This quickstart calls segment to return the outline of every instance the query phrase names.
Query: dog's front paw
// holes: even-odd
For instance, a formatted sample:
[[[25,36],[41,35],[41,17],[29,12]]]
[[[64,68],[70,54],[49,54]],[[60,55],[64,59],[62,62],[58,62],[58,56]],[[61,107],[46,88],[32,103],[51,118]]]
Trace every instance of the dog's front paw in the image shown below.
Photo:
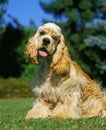
[[[28,112],[25,117],[25,119],[28,119],[35,118],[35,114],[32,112]]]
[[[34,119],[39,118],[50,118],[51,116],[51,114],[50,113],[42,112],[37,112],[30,110],[26,115],[25,119],[29,119],[34,118]]]
[[[38,118],[42,118],[44,117],[40,114],[42,113],[38,113],[34,111],[30,110],[26,115],[25,119]]]

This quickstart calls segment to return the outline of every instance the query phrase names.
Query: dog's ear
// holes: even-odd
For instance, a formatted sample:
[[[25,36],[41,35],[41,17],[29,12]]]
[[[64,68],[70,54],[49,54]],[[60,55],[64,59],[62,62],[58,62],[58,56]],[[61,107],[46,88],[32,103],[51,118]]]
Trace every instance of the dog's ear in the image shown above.
[[[54,55],[53,54],[53,59],[51,65],[50,63],[50,68],[58,74],[61,74],[68,73],[70,69],[71,60],[69,55],[68,50],[64,42],[64,37],[62,34],[60,42],[57,46],[57,49]]]
[[[32,62],[32,63],[37,64],[38,64],[38,41],[37,43],[38,37],[38,31],[34,36],[29,39],[27,45],[26,44],[26,49],[25,53]]]

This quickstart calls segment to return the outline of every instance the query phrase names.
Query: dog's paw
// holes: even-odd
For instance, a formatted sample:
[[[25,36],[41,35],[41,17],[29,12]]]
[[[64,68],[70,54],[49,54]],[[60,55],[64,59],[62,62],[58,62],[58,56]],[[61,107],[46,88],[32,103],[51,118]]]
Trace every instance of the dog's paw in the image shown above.
[[[51,118],[51,115],[48,113],[41,112],[37,112],[30,110],[32,111],[29,111],[26,115],[25,119],[30,119],[43,118]]]

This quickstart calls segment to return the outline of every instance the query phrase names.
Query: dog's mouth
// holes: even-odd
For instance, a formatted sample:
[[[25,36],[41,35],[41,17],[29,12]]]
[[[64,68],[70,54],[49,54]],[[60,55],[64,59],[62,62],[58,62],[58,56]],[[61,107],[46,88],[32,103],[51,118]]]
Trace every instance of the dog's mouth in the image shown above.
[[[43,57],[47,57],[48,55],[48,53],[46,49],[45,48],[41,48],[41,50],[40,48],[38,52],[39,56]]]

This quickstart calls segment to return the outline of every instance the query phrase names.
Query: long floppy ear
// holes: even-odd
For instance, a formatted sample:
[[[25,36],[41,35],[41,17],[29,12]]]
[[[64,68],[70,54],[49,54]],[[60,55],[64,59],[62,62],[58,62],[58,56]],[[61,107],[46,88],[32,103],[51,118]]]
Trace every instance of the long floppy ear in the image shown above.
[[[27,58],[31,59],[32,63],[36,64],[40,63],[38,61],[38,42],[37,44],[38,36],[38,31],[34,36],[29,39],[27,45],[26,44],[26,49],[25,54],[29,57]]]
[[[58,74],[61,74],[68,73],[70,69],[71,60],[69,55],[68,50],[64,42],[64,37],[62,34],[60,42],[57,47],[57,49],[54,55],[53,54],[53,59],[51,65],[50,63],[50,68]]]

